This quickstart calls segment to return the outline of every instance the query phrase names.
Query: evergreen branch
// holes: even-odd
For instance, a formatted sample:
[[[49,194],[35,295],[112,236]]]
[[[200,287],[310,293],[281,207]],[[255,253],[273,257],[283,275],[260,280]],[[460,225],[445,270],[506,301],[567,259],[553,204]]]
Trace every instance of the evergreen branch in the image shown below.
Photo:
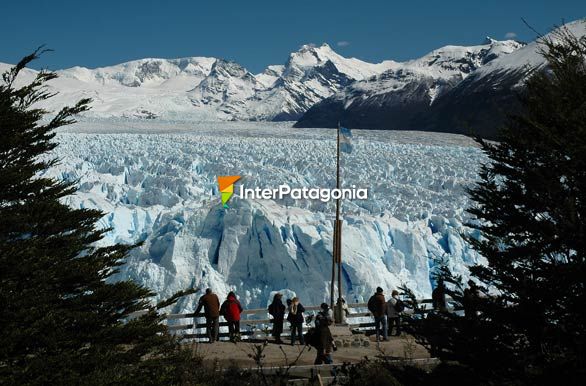
[[[163,300],[156,304],[155,308],[158,310],[169,306],[176,303],[179,299],[179,298],[199,292],[199,288],[190,288],[185,290],[181,290],[177,292],[167,299]]]

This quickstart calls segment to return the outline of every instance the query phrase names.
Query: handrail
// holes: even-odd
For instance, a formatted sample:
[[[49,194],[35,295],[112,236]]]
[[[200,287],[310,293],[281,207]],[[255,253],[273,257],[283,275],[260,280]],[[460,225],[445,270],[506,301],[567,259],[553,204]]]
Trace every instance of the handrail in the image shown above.
[[[196,315],[195,313],[175,314],[167,314],[165,319],[172,320],[199,317],[205,317],[204,313],[201,312]],[[268,314],[268,308],[260,308],[258,309],[246,309],[241,312],[241,315],[252,315],[262,313]],[[367,303],[349,303],[348,306],[349,309],[356,308],[367,308]],[[308,306],[304,308],[307,311],[316,311],[320,310],[320,306]],[[418,304],[428,304],[433,301],[430,299],[422,299],[417,301]]]
[[[192,319],[190,323],[172,324],[167,327],[169,331],[178,334],[187,339],[200,338],[206,337],[206,333],[196,331],[207,328],[205,323],[198,323],[194,318],[205,317],[204,313],[200,313],[170,314],[166,315],[166,320],[171,320]],[[247,309],[242,311],[241,315],[251,316],[261,314],[265,317],[248,319],[241,318],[241,336],[248,336],[254,335],[254,330],[261,331],[265,333],[269,332],[273,329],[269,326],[272,322],[271,317],[267,318],[269,310],[264,308],[260,309]],[[363,319],[368,317],[372,316],[371,312],[363,310],[367,308],[367,303],[348,303],[349,314],[345,317],[351,329],[369,330],[374,329],[375,325],[374,321],[368,322]],[[424,307],[416,311],[408,308],[403,313],[410,314],[424,314],[431,311],[431,308]],[[432,303],[432,299],[419,299],[416,304],[427,304]],[[320,306],[306,306],[305,311],[316,311],[320,309]],[[283,331],[284,335],[291,330],[286,322],[283,327]],[[220,321],[219,326],[224,327],[229,324],[225,321]],[[225,337],[229,335],[225,332],[220,332],[218,336]],[[192,329],[193,333],[185,331]],[[362,319],[355,321],[349,319],[358,319]]]

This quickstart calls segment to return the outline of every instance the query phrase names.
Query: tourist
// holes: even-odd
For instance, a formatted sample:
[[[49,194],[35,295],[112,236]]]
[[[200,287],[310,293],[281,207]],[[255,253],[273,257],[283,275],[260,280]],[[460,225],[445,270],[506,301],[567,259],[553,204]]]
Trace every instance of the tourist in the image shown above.
[[[211,288],[207,288],[205,294],[199,300],[198,306],[195,312],[195,317],[198,315],[203,306],[204,311],[204,315],[206,320],[206,331],[209,342],[212,343],[218,340],[219,328],[219,312],[220,304],[218,296],[212,292]],[[194,322],[196,326],[198,322]]]
[[[468,321],[476,321],[478,314],[478,303],[480,296],[479,288],[474,281],[470,280],[469,279],[468,284],[469,287],[464,290],[462,304],[464,309],[465,317]]]
[[[269,314],[274,318],[272,319],[273,325],[272,335],[275,339],[275,343],[279,344],[283,343],[281,339],[281,335],[283,331],[284,316],[286,307],[282,302],[282,293],[276,293],[273,298],[273,302],[269,305],[268,310]]]
[[[228,322],[229,336],[230,341],[235,343],[240,340],[240,325],[241,313],[243,309],[234,292],[230,291],[227,298],[223,303],[220,309],[220,313],[226,320]]]
[[[446,289],[444,283],[442,279],[440,279],[436,288],[432,292],[432,307],[435,312],[447,312]]]
[[[383,289],[381,287],[377,287],[375,295],[372,295],[368,302],[368,307],[369,311],[373,314],[375,323],[376,335],[376,341],[379,343],[381,334],[386,342],[388,340],[387,329],[386,300],[383,293]]]
[[[333,338],[329,326],[333,323],[328,304],[322,302],[320,311],[317,315],[315,320],[316,336],[316,358],[313,364],[333,364],[332,351],[336,350]]]
[[[395,336],[400,336],[401,332],[401,313],[404,309],[404,305],[403,301],[399,297],[399,293],[397,290],[393,290],[391,296],[391,297],[387,303],[387,308],[386,308],[388,320],[388,331],[389,335],[392,335],[393,326],[396,330]]]
[[[289,309],[289,313],[287,319],[291,324],[291,345],[294,345],[296,336],[297,336],[301,345],[304,345],[303,330],[303,326],[304,318],[303,313],[305,310],[303,306],[297,297],[294,297],[291,302]]]
[[[338,309],[341,313],[340,318],[341,316],[340,321],[343,325],[347,323],[347,318],[349,315],[349,309],[347,304],[344,298],[338,298],[337,305]]]

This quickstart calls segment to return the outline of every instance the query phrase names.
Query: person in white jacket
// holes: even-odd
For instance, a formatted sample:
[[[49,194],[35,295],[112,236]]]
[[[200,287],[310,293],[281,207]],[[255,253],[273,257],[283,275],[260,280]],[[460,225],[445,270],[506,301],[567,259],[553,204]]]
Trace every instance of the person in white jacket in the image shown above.
[[[401,320],[402,302],[399,298],[399,293],[397,290],[393,290],[391,294],[391,298],[387,301],[387,306],[388,330],[389,328],[388,335],[392,336],[393,326],[395,326],[396,330],[395,336],[400,336],[401,332]]]
[[[347,318],[349,315],[349,309],[347,304],[344,298],[338,298],[337,302],[336,307],[341,310],[340,320],[342,324],[347,324]]]

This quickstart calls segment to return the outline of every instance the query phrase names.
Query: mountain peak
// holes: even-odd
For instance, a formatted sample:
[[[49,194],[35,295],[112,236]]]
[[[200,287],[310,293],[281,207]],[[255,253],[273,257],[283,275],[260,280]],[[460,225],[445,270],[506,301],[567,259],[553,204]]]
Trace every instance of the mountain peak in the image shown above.
[[[311,43],[306,44],[302,45],[299,49],[290,55],[299,54],[311,54],[320,56],[337,55],[330,45],[324,42],[320,45],[318,45]]]
[[[486,36],[482,44],[484,45],[488,45],[493,44],[499,41],[495,39],[494,39],[489,36]]]
[[[322,65],[329,60],[338,60],[342,57],[331,49],[331,48],[327,43],[323,43],[320,47],[313,44],[306,44],[301,46],[299,50],[291,53],[290,56],[289,63],[300,67],[310,67]]]
[[[304,44],[300,47],[299,51],[316,49],[323,48],[331,48],[328,43],[324,42],[320,45],[318,45],[314,43],[308,43]]]

